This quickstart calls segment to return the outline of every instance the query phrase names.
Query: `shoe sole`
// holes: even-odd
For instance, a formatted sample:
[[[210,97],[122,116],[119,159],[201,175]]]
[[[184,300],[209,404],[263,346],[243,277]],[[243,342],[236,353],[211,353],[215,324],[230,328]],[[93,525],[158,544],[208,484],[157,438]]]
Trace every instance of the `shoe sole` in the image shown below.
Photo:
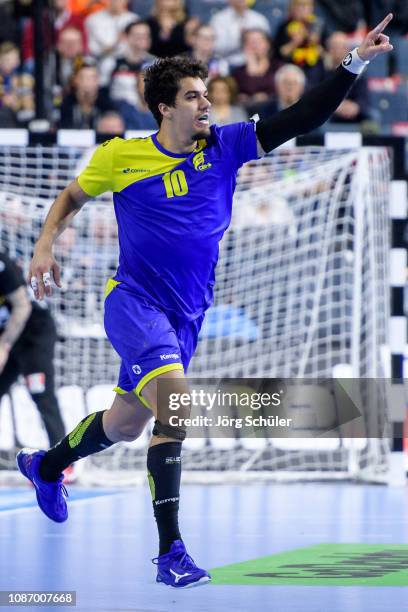
[[[197,586],[201,586],[211,581],[211,577],[205,576],[192,583],[186,585],[180,586],[176,586],[172,584],[168,584],[161,580],[157,581],[157,583],[165,586],[169,586],[173,588],[179,589],[183,589],[192,588]]]

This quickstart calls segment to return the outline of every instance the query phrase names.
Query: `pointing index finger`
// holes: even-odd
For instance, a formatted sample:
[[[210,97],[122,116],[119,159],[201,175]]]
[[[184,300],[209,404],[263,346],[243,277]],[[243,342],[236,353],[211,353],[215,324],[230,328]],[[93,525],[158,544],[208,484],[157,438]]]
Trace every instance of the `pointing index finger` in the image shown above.
[[[393,13],[389,13],[372,31],[373,34],[378,35],[384,30],[393,17]]]

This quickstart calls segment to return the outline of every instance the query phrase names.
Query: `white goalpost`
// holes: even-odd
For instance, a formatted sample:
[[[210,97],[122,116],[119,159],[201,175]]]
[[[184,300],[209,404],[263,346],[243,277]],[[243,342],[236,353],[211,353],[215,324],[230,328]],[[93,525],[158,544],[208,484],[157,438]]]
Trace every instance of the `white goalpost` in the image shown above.
[[[390,179],[388,154],[382,149],[328,150],[320,147],[282,148],[259,161],[245,165],[239,173],[231,227],[221,243],[214,306],[208,311],[189,375],[200,378],[323,378],[384,379],[388,374],[386,362],[389,308],[388,263],[389,252],[388,203]],[[114,274],[118,258],[117,229],[110,195],[87,204],[58,242],[55,255],[62,266],[64,288],[48,300],[60,332],[55,361],[58,387],[64,398],[64,416],[69,423],[80,404],[83,414],[108,407],[117,376],[119,360],[103,331],[103,292],[106,279]],[[367,438],[355,439],[339,436],[317,440],[299,436],[285,439],[236,438],[188,438],[184,444],[183,463],[185,478],[202,482],[224,481],[233,477],[240,480],[291,478],[350,478],[386,481],[390,448],[387,436],[379,437],[378,432],[387,432],[387,399],[381,390],[366,406],[364,421]],[[26,267],[45,215],[54,197],[80,170],[86,150],[72,147],[0,147],[0,245]],[[147,435],[133,444],[120,444],[89,458],[82,479],[96,484],[127,484],[144,478]],[[0,407],[0,451],[2,447],[1,411]],[[332,412],[336,410],[334,398],[330,398]],[[38,442],[23,440],[32,447]]]

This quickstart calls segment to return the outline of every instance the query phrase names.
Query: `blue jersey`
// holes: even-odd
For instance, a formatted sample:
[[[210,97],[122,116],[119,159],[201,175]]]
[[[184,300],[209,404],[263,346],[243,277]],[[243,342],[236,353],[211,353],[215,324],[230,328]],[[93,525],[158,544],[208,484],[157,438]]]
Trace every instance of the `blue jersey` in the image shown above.
[[[195,150],[189,154],[175,154],[163,148],[155,135],[147,138],[126,140],[115,138],[98,147],[88,166],[78,178],[79,185],[89,195],[94,197],[108,190],[112,191],[118,228],[120,250],[119,267],[113,280],[124,284],[131,291],[181,320],[192,321],[201,315],[213,301],[214,272],[219,252],[219,243],[231,220],[232,201],[238,169],[246,162],[257,158],[257,143],[254,123],[249,122],[220,127],[212,126],[209,138],[199,141]]]

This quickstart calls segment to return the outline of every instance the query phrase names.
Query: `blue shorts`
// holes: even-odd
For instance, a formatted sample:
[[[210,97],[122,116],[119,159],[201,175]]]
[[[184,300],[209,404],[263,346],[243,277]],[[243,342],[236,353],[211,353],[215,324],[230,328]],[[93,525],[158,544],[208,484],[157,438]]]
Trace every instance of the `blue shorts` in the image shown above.
[[[149,406],[141,394],[142,389],[150,380],[163,373],[178,369],[186,371],[197,345],[199,332],[204,318],[204,314],[192,321],[179,322],[175,319],[171,323],[166,313],[134,293],[125,285],[111,279],[106,284],[104,322],[106,333],[113,347],[121,358],[121,364],[118,383],[114,390],[122,394],[134,391],[143,404]]]

